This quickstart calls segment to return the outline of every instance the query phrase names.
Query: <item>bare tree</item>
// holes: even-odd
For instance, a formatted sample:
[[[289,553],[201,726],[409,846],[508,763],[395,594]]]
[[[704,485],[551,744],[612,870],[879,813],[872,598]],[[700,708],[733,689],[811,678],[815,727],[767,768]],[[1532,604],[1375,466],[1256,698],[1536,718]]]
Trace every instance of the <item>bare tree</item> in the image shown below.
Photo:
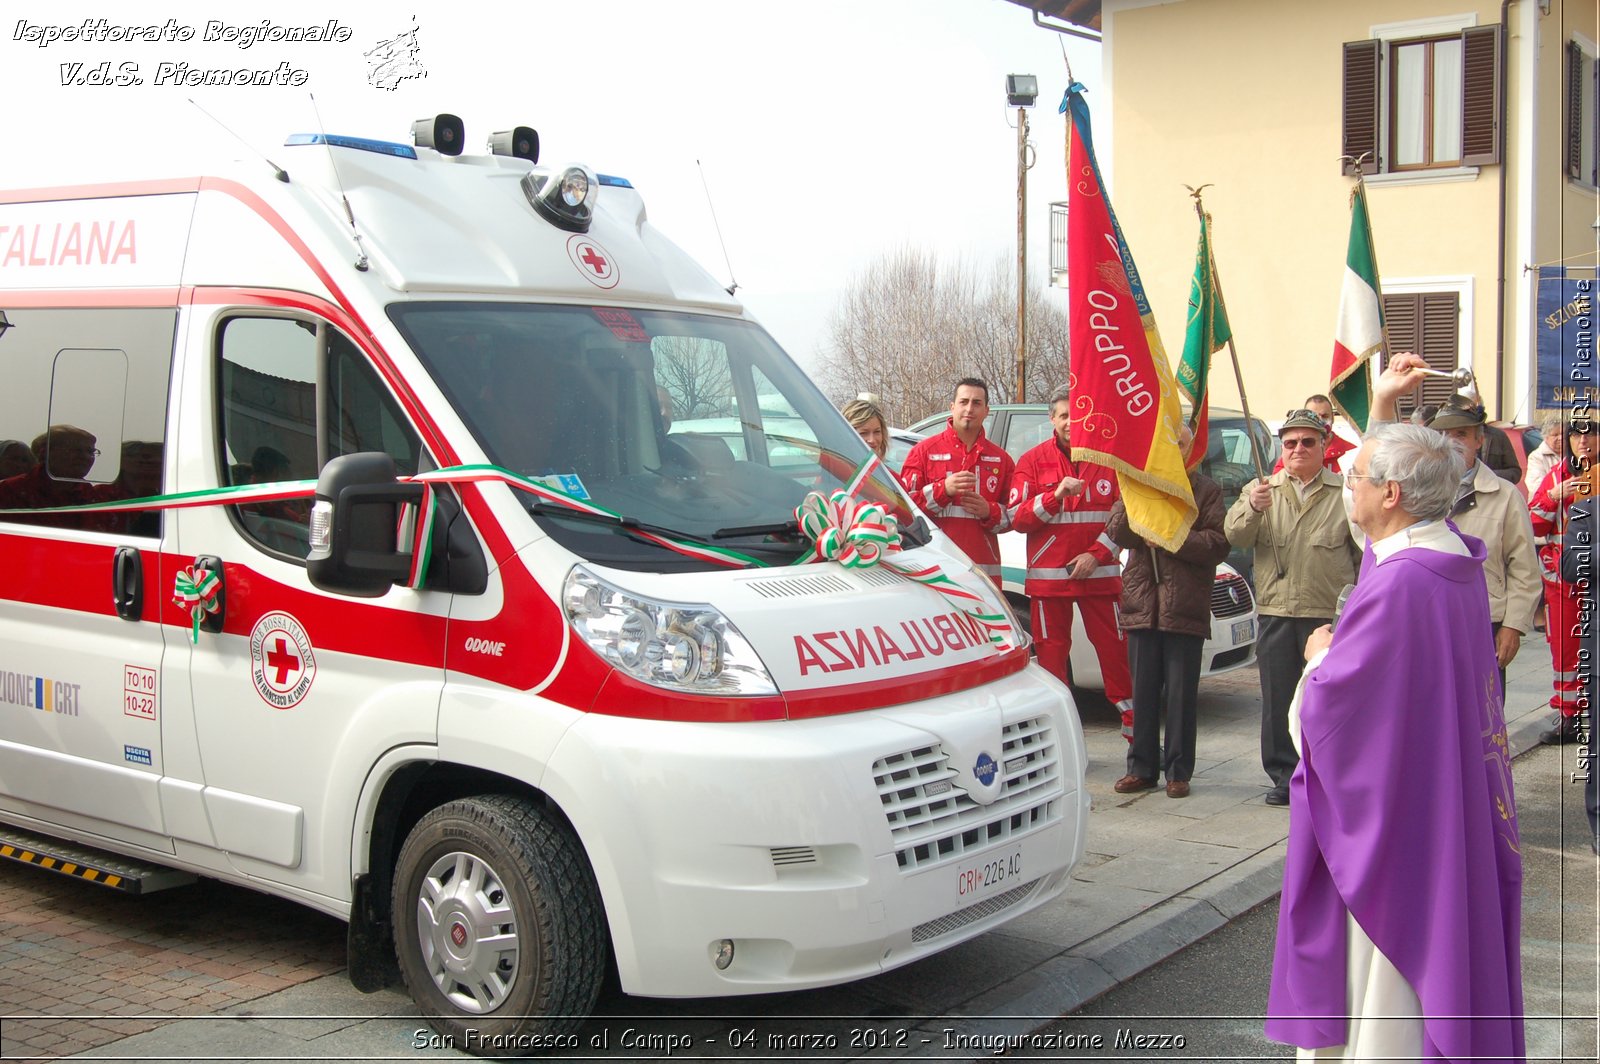
[[[691,419],[730,415],[733,391],[727,355],[723,344],[695,337],[662,336],[654,341],[656,361],[655,370],[658,383],[669,392],[676,418]]]
[[[821,372],[823,387],[839,402],[863,392],[876,392],[890,421],[904,425],[948,407],[955,380],[972,375],[989,382],[991,403],[1010,402],[1015,393],[1016,305],[1015,275],[1004,257],[984,272],[960,262],[945,267],[928,250],[903,247],[882,256],[853,280],[831,318],[829,341]],[[1064,311],[1049,300],[1041,286],[1028,292],[1028,399],[1041,401],[1066,378],[1067,321]]]

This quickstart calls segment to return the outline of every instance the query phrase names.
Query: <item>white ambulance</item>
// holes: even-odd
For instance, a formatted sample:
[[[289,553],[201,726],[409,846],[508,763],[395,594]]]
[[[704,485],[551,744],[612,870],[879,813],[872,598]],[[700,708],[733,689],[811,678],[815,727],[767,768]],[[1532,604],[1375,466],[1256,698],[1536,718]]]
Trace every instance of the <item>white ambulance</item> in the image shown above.
[[[406,143],[306,134],[233,176],[0,192],[0,825],[0,853],[136,891],[204,875],[296,900],[349,921],[349,973],[363,990],[403,980],[437,1028],[483,1053],[538,1045],[582,1020],[612,963],[626,993],[665,997],[732,995],[822,986],[876,974],[971,938],[1060,895],[1084,845],[1086,752],[1069,692],[1034,666],[1002,599],[951,543],[921,519],[822,394],[717,282],[656,231],[627,180],[538,163],[525,131],[493,138],[488,155],[459,155],[460,122],[443,115]],[[897,517],[901,551],[829,561],[868,522],[861,511],[802,530],[795,508],[841,488]],[[735,437],[672,430],[704,419],[735,419]]]

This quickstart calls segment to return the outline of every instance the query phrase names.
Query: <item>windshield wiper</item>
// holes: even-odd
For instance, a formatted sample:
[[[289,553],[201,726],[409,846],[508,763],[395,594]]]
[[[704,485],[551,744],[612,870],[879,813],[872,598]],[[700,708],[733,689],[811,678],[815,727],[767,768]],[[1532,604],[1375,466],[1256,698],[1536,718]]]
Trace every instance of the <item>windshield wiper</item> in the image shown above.
[[[718,539],[744,537],[787,535],[792,536],[800,534],[799,522],[792,518],[787,521],[769,524],[742,526],[732,526],[719,529],[711,534],[711,539]]]
[[[748,536],[776,536],[783,535],[794,536],[799,534],[800,530],[798,522],[792,519],[786,522],[761,525],[727,527],[712,533],[711,539],[734,538]],[[902,538],[908,541],[914,546],[924,546],[932,539],[922,515],[917,514],[911,523],[899,525]]]
[[[575,509],[534,499],[528,505],[531,512],[538,515],[611,526],[630,532],[647,533],[660,536],[691,540],[696,538],[693,533],[643,522],[629,516]],[[652,542],[644,537],[637,536],[643,542]]]

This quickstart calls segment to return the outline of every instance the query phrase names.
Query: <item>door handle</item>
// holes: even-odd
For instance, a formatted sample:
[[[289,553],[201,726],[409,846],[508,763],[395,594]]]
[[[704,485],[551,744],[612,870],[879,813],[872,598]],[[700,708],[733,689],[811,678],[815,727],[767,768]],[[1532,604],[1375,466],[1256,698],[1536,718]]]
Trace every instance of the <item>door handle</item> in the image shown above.
[[[113,602],[117,614],[124,619],[136,621],[141,620],[143,600],[143,575],[141,554],[137,548],[124,546],[116,549],[113,564]]]
[[[199,627],[206,632],[219,633],[223,631],[226,612],[226,594],[225,571],[222,560],[216,556],[197,556],[193,565],[196,570],[209,570],[217,575],[218,580],[215,598],[215,610],[204,613]]]

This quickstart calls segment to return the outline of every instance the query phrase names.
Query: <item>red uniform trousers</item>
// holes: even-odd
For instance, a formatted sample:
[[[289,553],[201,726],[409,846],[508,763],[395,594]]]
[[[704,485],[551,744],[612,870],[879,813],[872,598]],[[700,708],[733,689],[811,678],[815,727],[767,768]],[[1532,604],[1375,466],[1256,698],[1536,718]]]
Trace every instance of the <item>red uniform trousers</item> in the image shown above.
[[[1574,717],[1580,712],[1584,695],[1579,655],[1584,621],[1580,621],[1580,596],[1575,585],[1558,580],[1545,579],[1543,583],[1547,613],[1546,630],[1554,674],[1551,704],[1564,719]],[[1592,661],[1588,666],[1592,670],[1596,665]]]
[[[1117,595],[1093,595],[1089,596],[1034,596],[1031,600],[1032,632],[1038,664],[1052,675],[1064,680],[1068,677],[1072,634],[1072,608],[1075,603],[1082,615],[1085,630],[1098,658],[1106,699],[1119,709],[1123,736],[1132,742],[1132,687],[1127,643],[1117,624]]]

